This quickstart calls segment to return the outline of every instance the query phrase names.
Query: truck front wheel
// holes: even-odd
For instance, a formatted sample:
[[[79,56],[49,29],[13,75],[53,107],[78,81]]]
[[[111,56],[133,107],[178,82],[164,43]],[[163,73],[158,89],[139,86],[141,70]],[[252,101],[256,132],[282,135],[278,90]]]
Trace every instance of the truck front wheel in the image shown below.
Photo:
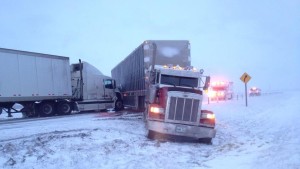
[[[156,133],[154,131],[150,130],[149,129],[147,136],[147,138],[152,140],[156,138]]]
[[[124,109],[123,101],[121,99],[117,99],[115,103],[115,110],[118,111],[119,111]]]
[[[41,116],[45,117],[52,116],[54,112],[54,108],[53,103],[47,102],[42,102],[41,104],[40,102],[39,108],[39,112]]]
[[[200,143],[209,144],[209,145],[212,144],[212,138],[201,138],[198,140]]]
[[[68,102],[60,102],[59,104],[58,102],[57,109],[58,113],[61,115],[67,115],[71,114],[72,108],[70,103]]]

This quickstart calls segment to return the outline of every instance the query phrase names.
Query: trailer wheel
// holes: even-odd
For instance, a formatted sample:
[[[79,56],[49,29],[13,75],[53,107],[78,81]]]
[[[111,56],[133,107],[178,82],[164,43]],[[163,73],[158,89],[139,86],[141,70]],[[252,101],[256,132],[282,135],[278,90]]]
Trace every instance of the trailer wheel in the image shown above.
[[[115,103],[115,110],[118,111],[119,111],[124,109],[123,101],[121,99],[117,99]]]
[[[60,102],[59,104],[58,102],[57,109],[58,113],[61,115],[67,115],[71,114],[72,108],[70,103],[68,102]]]
[[[54,112],[54,108],[53,103],[47,102],[42,102],[41,104],[40,102],[39,109],[40,115],[44,117],[52,116]]]

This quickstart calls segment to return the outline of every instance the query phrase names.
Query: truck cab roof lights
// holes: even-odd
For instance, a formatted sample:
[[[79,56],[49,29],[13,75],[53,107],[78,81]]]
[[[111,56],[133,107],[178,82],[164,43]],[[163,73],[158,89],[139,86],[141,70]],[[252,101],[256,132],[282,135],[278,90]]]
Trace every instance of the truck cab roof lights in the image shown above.
[[[192,66],[188,66],[183,69],[185,70],[190,70],[196,72],[198,71],[197,68],[196,68]],[[199,72],[202,73],[205,71],[202,69],[200,69]]]
[[[183,68],[178,65],[177,66],[173,66],[173,69],[178,70],[183,70]]]
[[[194,67],[192,66],[187,66],[183,69],[186,70],[193,70]]]
[[[198,70],[198,69],[192,66],[182,67],[178,65],[176,66],[171,65],[173,64],[167,64],[169,65],[165,65],[161,66],[157,65],[154,67],[159,68],[167,69],[180,70],[184,70],[196,72],[200,72],[202,75],[204,71],[203,69]]]

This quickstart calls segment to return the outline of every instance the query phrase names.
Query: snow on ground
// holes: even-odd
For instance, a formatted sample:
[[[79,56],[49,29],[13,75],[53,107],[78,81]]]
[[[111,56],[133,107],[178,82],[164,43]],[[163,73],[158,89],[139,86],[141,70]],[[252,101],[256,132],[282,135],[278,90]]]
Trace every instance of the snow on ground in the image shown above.
[[[210,161],[208,164],[213,167],[220,168],[220,164],[233,167],[240,166],[244,168],[300,168],[300,135],[299,137],[300,129],[298,123],[300,120],[300,108],[299,101],[300,92],[296,92],[292,93],[279,93],[272,95],[266,95],[259,97],[249,97],[248,107],[245,107],[245,101],[240,102],[222,103],[208,105],[205,107],[213,109],[216,112],[218,121],[217,129],[219,132],[217,138],[222,136],[223,134],[231,137],[232,141],[225,147],[233,147],[232,150],[215,159]],[[222,141],[217,139],[216,139],[216,141]]]
[[[102,118],[99,113],[71,116],[36,119],[19,123],[14,122],[7,124],[0,123],[1,134],[0,139],[0,168],[42,168],[46,169],[57,168],[154,168],[253,168],[290,168],[295,169],[300,168],[300,127],[298,123],[300,119],[300,91],[295,92],[280,93],[248,98],[248,107],[245,107],[245,101],[241,99],[223,102],[204,103],[203,107],[216,112],[217,124],[217,133],[212,145],[193,143],[161,142],[147,139],[145,127],[140,115],[134,114],[129,114],[121,116]],[[4,121],[7,114],[1,114],[0,122]]]

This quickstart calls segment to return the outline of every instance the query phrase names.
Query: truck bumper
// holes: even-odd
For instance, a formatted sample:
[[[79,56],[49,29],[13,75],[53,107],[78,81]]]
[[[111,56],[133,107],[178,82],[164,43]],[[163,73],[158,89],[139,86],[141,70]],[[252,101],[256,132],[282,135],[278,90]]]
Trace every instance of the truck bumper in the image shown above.
[[[149,120],[148,123],[148,130],[152,130],[152,131],[164,134],[179,136],[183,136],[188,137],[199,139],[202,138],[214,138],[216,134],[216,130],[213,128],[198,126],[187,125],[170,123]]]

